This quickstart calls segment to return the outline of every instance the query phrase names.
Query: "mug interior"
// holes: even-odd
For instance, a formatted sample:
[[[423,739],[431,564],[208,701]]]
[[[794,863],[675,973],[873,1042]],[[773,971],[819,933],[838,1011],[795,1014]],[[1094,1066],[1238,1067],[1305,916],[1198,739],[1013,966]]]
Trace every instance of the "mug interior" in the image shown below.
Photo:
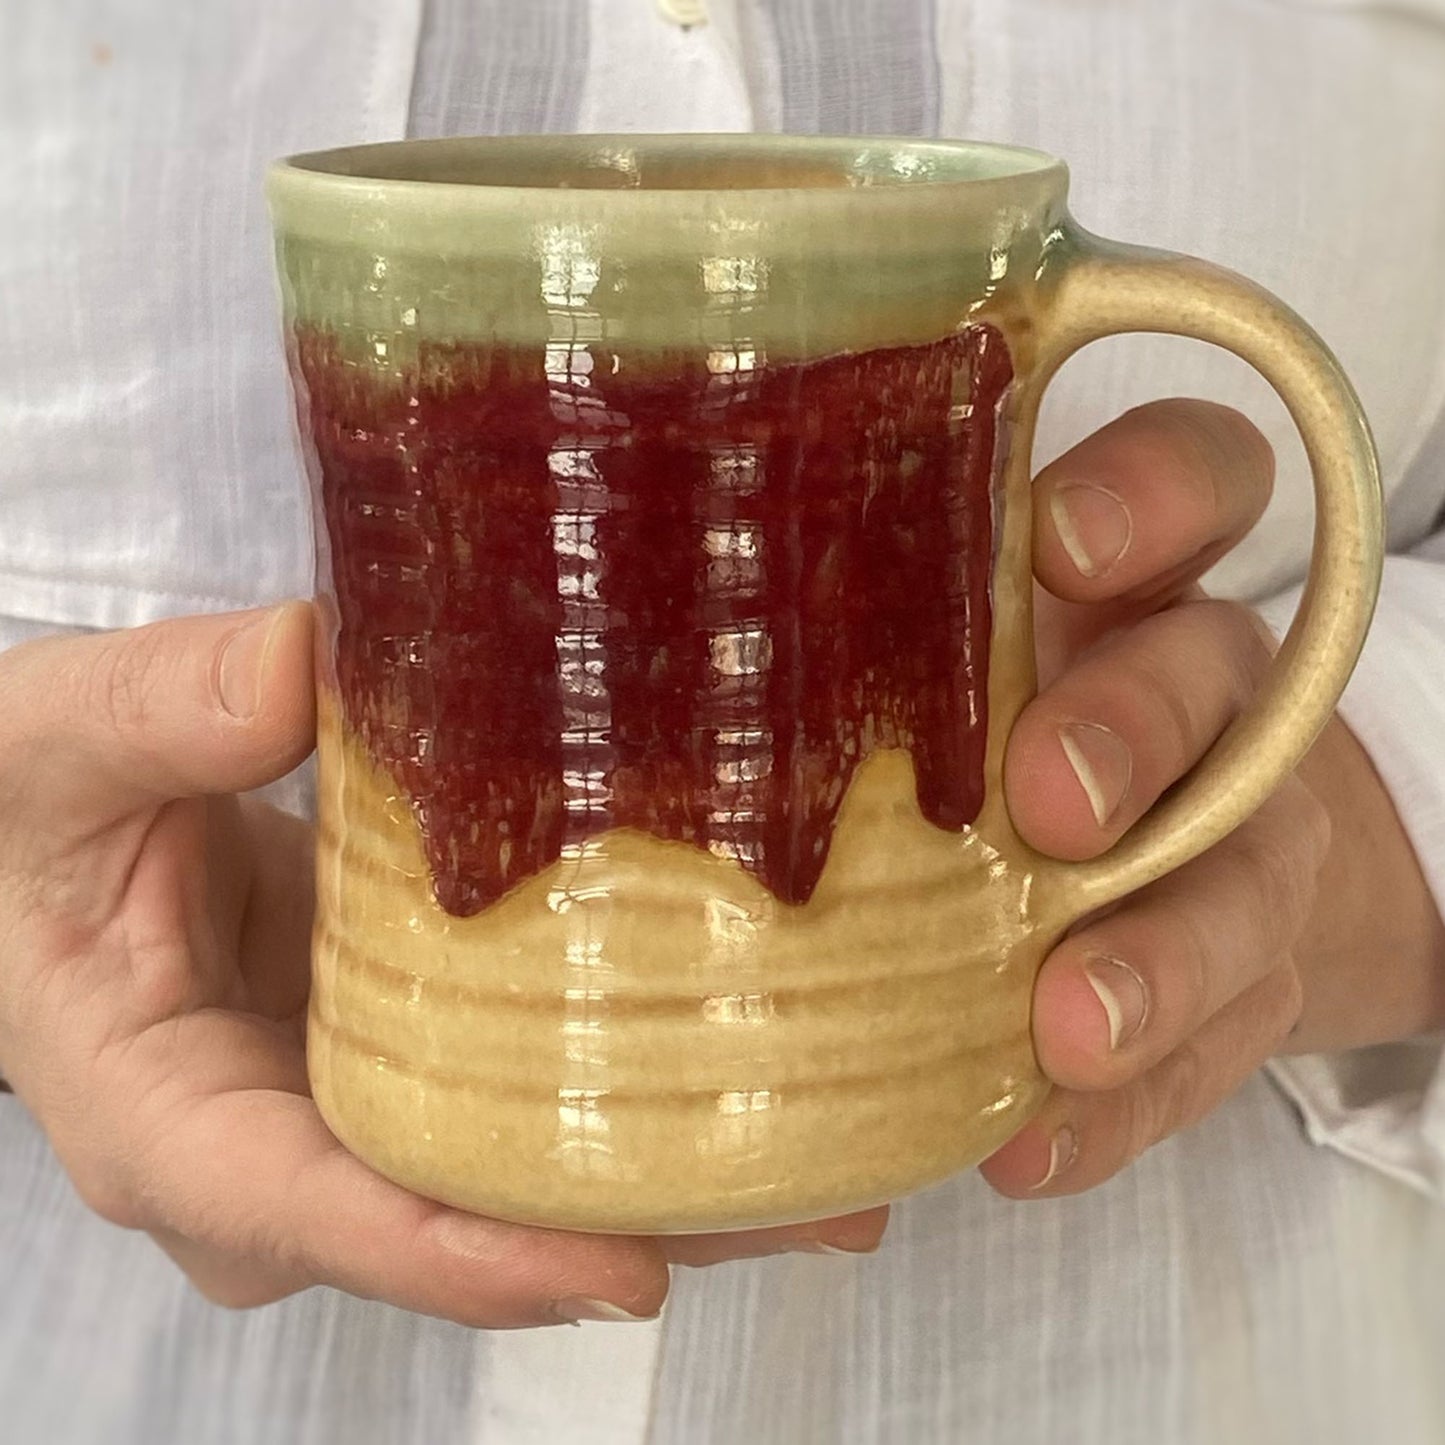
[[[1024,177],[1061,166],[1052,156],[1031,149],[960,141],[925,141],[907,138],[804,137],[726,134],[722,135],[659,135],[470,137],[388,143],[336,149],[291,157],[289,166],[308,173],[381,182],[533,190],[765,191],[956,184]]]

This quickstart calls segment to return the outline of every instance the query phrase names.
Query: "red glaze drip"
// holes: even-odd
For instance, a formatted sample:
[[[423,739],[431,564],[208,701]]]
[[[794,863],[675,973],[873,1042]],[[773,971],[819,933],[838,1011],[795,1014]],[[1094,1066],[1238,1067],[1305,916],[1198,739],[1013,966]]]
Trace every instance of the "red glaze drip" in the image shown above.
[[[626,826],[733,856],[786,902],[806,901],[822,873],[838,808],[858,760],[877,745],[911,750],[923,814],[940,828],[959,830],[975,818],[983,799],[993,486],[1000,406],[1013,371],[1002,335],[978,324],[942,342],[770,366],[738,353],[638,355],[600,345],[562,348],[427,347],[405,385],[342,358],[328,335],[302,328],[294,340],[301,418],[324,525],[320,575],[331,583],[338,623],[334,662],[345,722],[412,800],[442,908],[470,916],[586,838]]]

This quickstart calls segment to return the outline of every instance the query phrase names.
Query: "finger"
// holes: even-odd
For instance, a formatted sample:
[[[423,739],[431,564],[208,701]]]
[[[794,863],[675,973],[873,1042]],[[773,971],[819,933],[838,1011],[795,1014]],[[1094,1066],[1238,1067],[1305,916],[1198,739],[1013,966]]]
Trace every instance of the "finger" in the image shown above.
[[[660,1242],[669,1262],[689,1266],[709,1265],[735,1259],[765,1256],[797,1251],[818,1253],[859,1254],[872,1253],[880,1243],[887,1224],[889,1211],[884,1207],[807,1224],[707,1235],[661,1237]]]
[[[657,1242],[669,1263],[694,1267],[792,1252],[854,1255],[870,1253],[878,1247],[887,1222],[887,1207],[832,1219],[790,1227],[739,1231],[725,1234],[660,1237]],[[168,1229],[152,1227],[148,1232],[210,1301],[231,1308],[252,1308],[275,1301],[314,1285],[318,1281],[300,1268],[266,1266],[251,1258],[196,1243]]]
[[[179,618],[128,631],[36,641],[0,656],[0,691],[8,703],[0,717],[0,799],[51,837],[87,838],[135,810],[186,795],[242,791],[273,781],[297,765],[313,745],[314,703],[311,679],[311,610],[308,604],[294,603],[255,612]]]
[[[1005,787],[1010,814],[1024,841],[1054,857],[1083,860],[1103,852],[1193,765],[1254,693],[1270,659],[1263,627],[1247,610],[1234,604],[1207,600],[1183,604],[1150,617],[1093,650],[1028,704],[1018,718],[1006,746]]]
[[[126,1149],[126,1179],[88,1167],[86,1161],[115,1155],[94,1132],[105,1124],[88,1115],[55,1126],[56,1147],[88,1205],[114,1222],[151,1231],[209,1297],[228,1304],[259,1303],[320,1282],[467,1323],[496,1327],[556,1322],[557,1315],[592,1309],[585,1319],[655,1314],[666,1291],[666,1260],[698,1265],[795,1249],[862,1253],[875,1248],[888,1218],[886,1208],[785,1228],[662,1240],[566,1234],[498,1223],[430,1203],[386,1182],[340,1148],[305,1095],[304,1053],[282,1026],[256,1017],[206,1012],[150,1029],[123,1046],[130,1075],[164,1080],[148,1092],[146,1109],[127,1112],[126,1128],[144,1143]],[[452,1221],[441,1229],[445,1248],[476,1234],[495,1268],[459,1274],[417,1224],[432,1215]],[[151,1204],[140,1210],[133,1201],[141,1193]],[[519,1252],[507,1257],[508,1239]]]
[[[1199,400],[1171,399],[1142,406],[1115,420],[1042,469],[1034,484],[1034,568],[1039,581],[1055,596],[1077,602],[1147,598],[1156,603],[1194,581],[1243,536],[1263,512],[1271,492],[1275,460],[1268,442],[1253,424],[1231,408]]]
[[[1055,1090],[1035,1119],[980,1167],[987,1181],[1001,1193],[1018,1199],[1079,1193],[1107,1180],[1160,1140],[1199,1121],[1232,1093],[1278,1048],[1300,1015],[1301,993],[1297,972],[1288,964],[1279,966],[1215,1016],[1191,1038],[1136,1082],[1104,1094]]]
[[[489,1220],[422,1199],[374,1173],[342,1147],[326,1128],[311,1099],[259,1090],[210,1096],[173,1111],[141,1164],[155,1218],[139,1221],[144,1227],[192,1242],[182,1266],[220,1259],[254,1270],[261,1290],[321,1284],[474,1327],[512,1328],[586,1318],[649,1318],[659,1312],[669,1280],[663,1254],[653,1240],[563,1233]],[[206,1288],[224,1288],[228,1271],[202,1272]]]
[[[880,1243],[887,1216],[886,1208],[807,1226],[737,1232],[733,1234],[662,1237],[657,1241],[672,1264],[694,1267],[792,1252],[855,1255],[871,1253]],[[272,1303],[309,1287],[315,1282],[302,1272],[264,1269],[251,1260],[232,1256],[199,1245],[165,1229],[152,1229],[148,1232],[206,1298],[227,1308],[246,1309]]]
[[[245,1140],[210,1145],[217,1156],[224,1149],[225,1180],[207,1181],[206,1199],[226,1198],[224,1213],[175,1191],[175,1169],[145,1165],[152,1198],[172,1200],[163,1224],[146,1224],[207,1297],[239,1307],[264,1302],[319,1282],[466,1323],[494,1327],[554,1323],[561,1317],[612,1318],[655,1315],[666,1292],[666,1260],[695,1266],[789,1251],[864,1253],[875,1249],[887,1222],[887,1208],[786,1228],[656,1240],[577,1236],[498,1223],[430,1204],[381,1179],[337,1145],[304,1097],[285,1105],[283,1096],[255,1091],[213,1095],[212,1106],[231,1110],[240,1099],[266,1111],[269,1140],[247,1166],[240,1160],[260,1126],[242,1129]],[[305,1147],[325,1163],[310,1170],[314,1195],[292,1182],[270,1184],[263,1203],[256,1195],[288,1156],[287,1181],[296,1177],[298,1148],[275,1125],[278,1111],[292,1114],[290,1129],[315,1132]],[[443,1249],[464,1247],[480,1255],[485,1268],[458,1275],[456,1261],[438,1257],[436,1233]],[[168,1159],[185,1147],[185,1130],[170,1126],[162,1136]],[[204,1087],[237,1087],[234,1066],[204,1078]],[[244,1065],[248,1078],[276,1077],[285,1071],[252,1062]],[[214,1141],[237,1134],[209,1121],[199,1126]],[[345,1194],[346,1213],[337,1214],[336,1199]],[[322,1168],[336,1173],[331,1181],[320,1180]],[[366,1263],[351,1257],[364,1249]]]
[[[147,1231],[155,1242],[181,1269],[200,1293],[212,1303],[231,1309],[250,1309],[273,1303],[312,1286],[314,1281],[299,1271],[272,1270],[261,1267],[254,1261],[237,1257],[197,1244],[165,1228],[152,1228]]]
[[[1134,896],[1122,907],[1077,931],[1056,947],[1041,968],[1033,997],[1033,1037],[1040,1066],[1054,1083],[1076,1090],[1110,1090],[1135,1080],[1180,1047],[1212,1017],[1271,972],[1297,938],[1311,912],[1330,840],[1329,813],[1302,782],[1293,778],[1249,820],[1206,854]]]

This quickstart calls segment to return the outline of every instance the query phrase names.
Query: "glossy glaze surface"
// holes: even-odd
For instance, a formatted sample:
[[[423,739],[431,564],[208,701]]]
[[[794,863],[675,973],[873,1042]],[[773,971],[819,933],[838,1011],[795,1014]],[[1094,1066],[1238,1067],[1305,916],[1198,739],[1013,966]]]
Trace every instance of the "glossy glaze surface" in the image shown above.
[[[437,357],[541,356],[550,400],[577,409],[583,363],[618,355],[624,379],[787,374],[800,394],[826,375],[867,409],[857,357],[893,357],[875,380],[890,396],[837,459],[866,466],[896,415],[930,392],[898,398],[899,357],[998,329],[1015,374],[999,419],[987,665],[975,650],[952,696],[987,700],[953,767],[934,768],[913,721],[859,734],[850,778],[807,779],[795,818],[828,818],[818,873],[752,855],[742,829],[714,839],[683,806],[706,767],[642,803],[643,827],[609,826],[539,837],[520,865],[452,867],[483,829],[422,827],[406,748],[377,732],[388,717],[409,728],[429,682],[451,686],[444,659],[410,650],[450,603],[445,585],[379,587],[375,605],[418,606],[426,623],[375,629],[369,600],[356,613],[374,648],[340,687],[342,620],[325,584],[352,565],[422,565],[406,539],[477,543],[468,528],[409,523],[453,484],[421,464],[430,427],[405,421],[379,494],[384,538],[318,519],[322,607],[318,896],[308,1057],[316,1103],[338,1137],[381,1172],[426,1195],[528,1223],[646,1232],[742,1227],[831,1213],[899,1196],[980,1159],[1019,1127],[1046,1092],[1028,1038],[1030,993],[1039,962],[1070,922],[1193,857],[1240,822],[1295,765],[1328,715],[1360,646],[1381,562],[1379,493],[1368,432],[1350,387],[1316,337],[1271,296],[1202,262],[1099,242],[1068,220],[1063,166],[1035,153],[955,142],[752,136],[617,136],[409,142],[297,158],[269,179],[286,320],[298,336],[327,337],[316,392],[323,409],[427,397]],[[1032,690],[1029,450],[1041,392],[1057,365],[1088,341],[1128,328],[1183,332],[1227,346],[1259,368],[1291,405],[1316,475],[1319,556],[1298,622],[1261,694],[1186,780],[1101,860],[1067,865],[1034,856],[1013,834],[1000,787],[1008,730]],[[567,505],[550,466],[526,504],[548,521],[557,606],[586,600],[585,510]],[[734,583],[747,576],[745,544],[731,540],[661,557],[641,611],[669,621],[678,588],[695,608],[714,564]],[[653,699],[636,754],[686,771],[692,756]],[[734,631],[707,665],[748,691],[766,653]],[[664,528],[682,518],[681,499],[634,476],[626,488]],[[690,445],[663,438],[679,461],[722,445],[698,403],[685,408]],[[783,395],[773,411],[795,439],[833,406],[792,407]],[[490,675],[511,664],[499,645],[468,684],[484,717]],[[825,677],[821,718],[876,716],[880,707],[847,706]],[[328,496],[326,446],[302,447],[318,500]],[[385,451],[364,419],[355,441],[363,474]],[[826,661],[857,628],[805,639]],[[534,600],[545,590],[539,549],[521,573]],[[300,365],[293,371],[304,438],[312,399]],[[611,436],[601,457],[626,480],[625,446]],[[559,678],[555,648],[522,681]],[[583,815],[603,800],[574,768]],[[901,451],[877,473],[896,488],[906,472]],[[590,479],[582,462],[564,477],[580,499]],[[464,589],[475,581],[459,554],[448,575]],[[649,524],[629,518],[628,562]],[[982,734],[982,806],[975,807],[977,735]],[[934,793],[939,775],[964,780],[963,791]],[[455,879],[444,908],[433,875]],[[962,596],[984,576],[970,559]]]
[[[1008,1137],[1043,1095],[1029,1036],[1029,995],[1044,940],[1030,920],[1028,874],[974,833],[941,830],[921,817],[912,765],[902,750],[878,750],[860,765],[840,810],[827,863],[807,904],[786,905],[735,861],[633,829],[615,829],[574,848],[481,913],[462,919],[438,906],[407,802],[323,701],[319,791],[322,819],[309,1057],[314,1096],[340,1139],[388,1176],[424,1194],[489,1215],[565,1228],[647,1232],[727,1229],[794,1220],[892,1199],[969,1165]]]
[[[512,1219],[601,1231],[723,1229],[792,1219],[888,1199],[968,1165],[1008,1136],[1043,1095],[1028,1033],[1030,986],[1044,941],[1032,914],[1031,861],[1013,836],[996,786],[1004,728],[1028,691],[1026,508],[1001,490],[1017,394],[1035,348],[1029,285],[1063,196],[1060,168],[1035,157],[902,143],[590,138],[584,141],[387,148],[385,172],[419,166],[425,182],[282,171],[272,189],[299,417],[316,510],[322,619],[318,900],[309,1055],[314,1096],[337,1136],[386,1175],[430,1196]],[[575,160],[579,186],[553,185]]]
[[[637,828],[736,860],[786,903],[806,902],[825,867],[835,816],[860,760],[878,747],[906,748],[913,757],[923,818],[955,833],[976,818],[983,801],[994,489],[1000,410],[1013,367],[998,329],[976,324],[935,343],[775,365],[739,349],[650,353],[604,343],[566,348],[423,346],[412,386],[398,386],[348,365],[332,336],[313,327],[298,332],[295,351],[318,468],[337,625],[334,662],[343,719],[411,802],[441,907],[464,916],[481,910],[576,846],[617,827]]]

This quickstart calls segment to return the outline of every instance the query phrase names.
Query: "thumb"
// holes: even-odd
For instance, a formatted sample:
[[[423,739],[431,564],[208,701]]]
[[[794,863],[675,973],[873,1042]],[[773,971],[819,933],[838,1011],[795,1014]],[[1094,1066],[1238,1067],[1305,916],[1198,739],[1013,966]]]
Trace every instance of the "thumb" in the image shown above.
[[[32,820],[53,834],[87,835],[134,811],[178,797],[249,790],[284,776],[306,756],[314,742],[314,695],[311,666],[312,608],[305,602],[246,612],[183,617],[129,630],[33,642],[0,656],[0,813]]]

